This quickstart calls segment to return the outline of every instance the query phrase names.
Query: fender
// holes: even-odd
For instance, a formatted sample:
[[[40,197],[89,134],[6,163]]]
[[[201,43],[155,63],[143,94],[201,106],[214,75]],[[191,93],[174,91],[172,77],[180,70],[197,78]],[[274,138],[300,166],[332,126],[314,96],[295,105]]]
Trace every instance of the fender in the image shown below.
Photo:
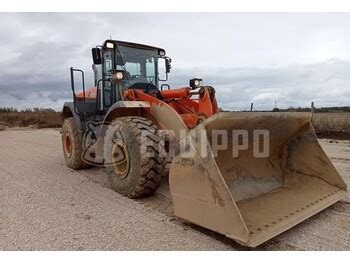
[[[73,117],[76,124],[80,131],[84,129],[79,116],[74,109],[74,103],[72,102],[65,102],[63,106],[62,112],[62,116],[63,120],[70,117]]]
[[[100,131],[100,135],[104,135],[107,129],[107,126],[116,118],[126,116],[139,116],[143,113],[144,115],[146,110],[150,108],[150,104],[148,102],[140,101],[119,101],[115,103],[110,107],[105,115],[104,119],[103,119]]]
[[[115,118],[124,116],[137,115],[144,109],[146,108],[150,108],[150,103],[142,101],[119,101],[115,103],[108,109],[108,110],[103,120],[103,123],[107,123],[111,121]]]
[[[157,125],[159,129],[164,130],[172,130],[175,134],[175,136],[178,140],[180,135],[180,130],[189,131],[186,125],[177,112],[170,106],[168,104],[156,99],[153,101],[146,102],[144,101],[120,101],[111,106],[106,115],[103,121],[102,129],[103,129],[114,119],[118,117],[135,115],[142,116],[151,120]],[[104,134],[105,130],[101,130],[101,135]]]

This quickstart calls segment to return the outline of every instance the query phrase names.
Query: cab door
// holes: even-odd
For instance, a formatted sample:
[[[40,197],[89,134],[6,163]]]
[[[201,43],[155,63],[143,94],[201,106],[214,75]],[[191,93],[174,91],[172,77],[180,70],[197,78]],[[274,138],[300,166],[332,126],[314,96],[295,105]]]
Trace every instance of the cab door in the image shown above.
[[[103,52],[103,58],[102,69],[103,81],[100,82],[100,85],[102,85],[102,99],[103,109],[109,108],[114,102],[115,93],[113,87],[112,73],[113,71],[113,55],[112,50],[107,50]]]

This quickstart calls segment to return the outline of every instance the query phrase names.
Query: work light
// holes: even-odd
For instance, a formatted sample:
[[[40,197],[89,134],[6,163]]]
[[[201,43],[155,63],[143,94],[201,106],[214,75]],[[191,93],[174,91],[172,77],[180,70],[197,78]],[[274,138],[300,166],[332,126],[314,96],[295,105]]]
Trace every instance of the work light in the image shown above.
[[[202,79],[196,78],[192,78],[194,79],[190,79],[189,84],[192,89],[194,89],[198,88],[201,84]]]
[[[114,44],[110,42],[107,42],[106,45],[107,48],[109,48],[113,49],[114,48]]]

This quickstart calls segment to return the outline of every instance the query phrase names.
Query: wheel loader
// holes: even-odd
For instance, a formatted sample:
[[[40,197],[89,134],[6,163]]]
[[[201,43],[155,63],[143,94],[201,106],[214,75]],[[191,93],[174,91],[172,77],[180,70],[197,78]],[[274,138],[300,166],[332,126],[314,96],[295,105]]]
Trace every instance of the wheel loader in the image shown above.
[[[103,44],[92,49],[94,79],[95,87],[85,90],[84,73],[81,69],[70,68],[73,101],[64,103],[63,112],[62,144],[66,163],[69,168],[80,169],[95,165],[104,167],[113,188],[122,195],[132,198],[149,196],[156,191],[163,176],[169,175],[170,190],[176,217],[227,236],[245,246],[256,247],[333,204],[348,194],[345,183],[317,141],[309,113],[251,112],[225,112],[219,109],[213,87],[202,85],[202,80],[197,78],[190,79],[189,86],[172,89],[166,83],[171,67],[171,59],[162,48],[141,44],[107,39]],[[76,92],[77,73],[81,75],[81,92]]]

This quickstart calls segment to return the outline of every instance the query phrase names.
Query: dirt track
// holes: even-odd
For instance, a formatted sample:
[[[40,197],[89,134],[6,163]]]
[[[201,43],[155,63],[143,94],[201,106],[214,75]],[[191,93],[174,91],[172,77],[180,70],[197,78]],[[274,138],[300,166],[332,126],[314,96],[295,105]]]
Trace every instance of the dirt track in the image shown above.
[[[76,172],[65,167],[60,141],[59,131],[51,129],[28,130],[9,130],[0,132],[0,250],[230,250],[245,249],[231,240],[205,229],[185,224],[175,219],[172,214],[171,199],[168,188],[167,181],[163,181],[162,186],[154,197],[134,201],[119,195],[111,189],[103,170],[95,168]],[[259,247],[264,250],[350,250],[350,196],[348,195],[345,199]],[[322,145],[349,186],[350,183],[350,141],[338,141],[321,140]]]

